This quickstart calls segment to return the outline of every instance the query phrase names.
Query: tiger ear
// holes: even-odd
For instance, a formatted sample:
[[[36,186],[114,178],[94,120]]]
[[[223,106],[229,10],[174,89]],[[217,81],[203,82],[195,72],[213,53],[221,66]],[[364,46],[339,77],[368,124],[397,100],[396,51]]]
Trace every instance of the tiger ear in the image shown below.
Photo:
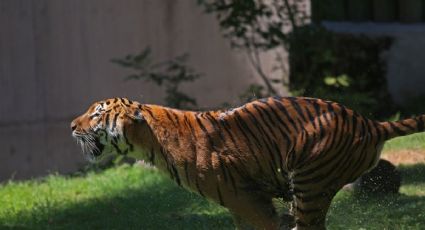
[[[145,121],[145,119],[139,109],[132,109],[134,110],[128,111],[128,116],[134,120],[137,121]]]
[[[133,113],[134,119],[140,121],[145,121],[145,119],[142,114],[139,110],[135,110]]]

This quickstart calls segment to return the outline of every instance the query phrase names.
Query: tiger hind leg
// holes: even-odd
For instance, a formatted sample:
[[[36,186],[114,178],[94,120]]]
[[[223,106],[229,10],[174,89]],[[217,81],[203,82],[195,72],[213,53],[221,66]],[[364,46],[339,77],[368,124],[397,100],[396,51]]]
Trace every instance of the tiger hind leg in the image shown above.
[[[296,194],[294,197],[294,207],[293,211],[294,213],[296,226],[294,229],[300,230],[304,229],[313,230],[321,230],[326,229],[326,216],[331,203],[333,196],[334,198],[335,193],[328,193],[328,191],[320,191],[313,194]]]

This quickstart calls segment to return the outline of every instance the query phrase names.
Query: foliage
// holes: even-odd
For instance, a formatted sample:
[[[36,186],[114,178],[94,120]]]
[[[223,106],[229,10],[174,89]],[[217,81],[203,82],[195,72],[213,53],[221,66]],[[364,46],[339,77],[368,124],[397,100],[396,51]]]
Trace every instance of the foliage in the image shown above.
[[[307,18],[305,11],[298,9],[303,1],[299,0],[290,1],[286,0],[283,1],[279,0],[264,1],[254,0],[198,0],[198,3],[204,8],[207,13],[214,14],[217,18],[223,34],[230,42],[233,48],[246,52],[249,61],[256,72],[262,79],[265,86],[263,94],[268,95],[273,95],[277,94],[270,78],[263,70],[261,53],[268,52],[276,52],[276,62],[281,62],[280,53],[285,45],[287,39],[287,35],[291,27],[295,30],[299,24],[304,24]],[[274,79],[274,82],[278,81],[281,85],[285,83],[284,79]],[[281,68],[282,65],[276,65],[276,68]]]
[[[290,91],[298,95],[305,95],[337,101],[371,118],[385,118],[397,112],[387,88],[386,79],[386,65],[382,57],[382,53],[389,49],[392,43],[392,39],[388,37],[369,37],[362,35],[342,34],[329,31],[322,27],[316,25],[312,25],[298,28],[297,35],[288,39],[289,48],[290,76]]]
[[[199,4],[204,7],[205,11],[216,16],[223,34],[230,42],[233,48],[246,52],[251,64],[262,79],[265,87],[261,88],[257,86],[255,94],[267,96],[277,94],[270,76],[262,69],[261,53],[276,53],[275,67],[283,66],[280,53],[288,50],[290,57],[289,83],[283,77],[278,83],[289,87],[290,92],[296,96],[306,96],[323,98],[339,102],[352,108],[369,117],[383,119],[395,113],[395,108],[387,89],[385,76],[386,66],[381,54],[391,46],[391,39],[387,37],[368,37],[360,35],[339,34],[327,30],[317,24],[305,25],[309,20],[302,6],[303,1],[273,0],[269,1],[249,0],[198,0]],[[246,94],[254,90],[252,85],[241,97],[251,99]]]
[[[166,61],[155,63],[153,61],[151,48],[147,47],[141,53],[134,55],[128,55],[120,59],[113,59],[112,62],[116,63],[126,68],[134,69],[136,73],[130,75],[125,79],[130,80],[142,80],[146,82],[151,82],[157,85],[165,88],[166,97],[165,98],[166,105],[175,108],[189,108],[197,105],[196,100],[183,92],[179,88],[182,83],[191,82],[199,78],[202,74],[197,73],[191,68],[186,65],[188,55],[186,54],[178,56]]]
[[[241,94],[240,95],[239,97],[242,102],[249,102],[256,99],[261,98],[263,98],[267,96],[264,92],[264,88],[262,85],[256,84],[251,84],[246,90],[246,91]]]
[[[425,94],[420,95],[407,97],[404,102],[401,106],[400,111],[403,117],[417,116],[425,113]]]

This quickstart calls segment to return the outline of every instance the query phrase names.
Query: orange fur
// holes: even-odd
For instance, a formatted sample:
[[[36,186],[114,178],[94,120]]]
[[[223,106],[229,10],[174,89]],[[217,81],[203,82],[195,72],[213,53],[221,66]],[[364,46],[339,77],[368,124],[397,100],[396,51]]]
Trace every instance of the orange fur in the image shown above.
[[[86,141],[94,139],[91,144],[82,143],[90,150],[88,154],[101,156],[108,151],[131,156],[149,161],[171,177],[178,185],[183,186],[228,208],[234,216],[235,224],[240,227],[248,224],[260,229],[277,229],[284,224],[290,227],[291,223],[281,223],[272,204],[272,198],[282,197],[292,201],[293,207],[291,214],[295,217],[296,229],[325,229],[325,217],[333,196],[342,186],[353,181],[376,164],[383,144],[387,139],[424,130],[424,116],[397,122],[378,122],[372,121],[336,103],[313,98],[268,98],[247,103],[241,107],[226,111],[195,112],[178,110],[155,105],[142,104],[121,98],[116,98],[94,103],[86,113],[75,119],[71,125],[75,136],[81,140],[87,135]]]

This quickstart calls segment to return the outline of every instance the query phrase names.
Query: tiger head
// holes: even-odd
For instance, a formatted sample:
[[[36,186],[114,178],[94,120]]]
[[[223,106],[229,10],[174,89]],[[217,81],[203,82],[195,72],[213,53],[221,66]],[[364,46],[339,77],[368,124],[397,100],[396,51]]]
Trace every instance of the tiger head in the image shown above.
[[[140,142],[147,139],[146,135],[150,134],[150,130],[143,118],[140,104],[123,98],[114,98],[96,102],[90,106],[88,110],[83,114],[75,119],[71,123],[72,135],[81,146],[85,157],[90,161],[98,161],[110,154],[118,154],[131,156],[136,152],[135,148],[144,144]]]

